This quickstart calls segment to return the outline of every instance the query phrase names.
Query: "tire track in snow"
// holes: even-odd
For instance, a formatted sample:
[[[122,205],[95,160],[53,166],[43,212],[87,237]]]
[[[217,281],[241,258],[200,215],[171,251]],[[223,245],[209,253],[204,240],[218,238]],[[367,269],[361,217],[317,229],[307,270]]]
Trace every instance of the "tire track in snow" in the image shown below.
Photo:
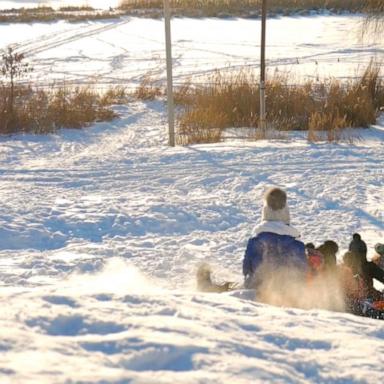
[[[123,19],[123,20],[100,26],[98,25],[90,25],[65,32],[61,32],[51,35],[44,35],[45,39],[37,41],[27,41],[12,47],[19,53],[21,53],[27,56],[31,56],[66,44],[102,33],[116,28],[129,22],[131,19]],[[0,54],[5,52],[4,48],[3,50],[0,50]]]
[[[8,45],[10,47],[15,51],[20,52],[21,50],[31,46],[36,43],[49,40],[57,37],[66,34],[77,32],[83,30],[84,30],[85,26],[81,25],[80,27],[76,28],[72,28],[64,30],[61,30],[47,34],[43,34],[35,38],[27,40],[23,40],[23,41],[17,43],[13,43]],[[0,53],[3,53],[7,50],[3,48],[4,49],[0,49]],[[89,27],[91,26],[90,24]]]

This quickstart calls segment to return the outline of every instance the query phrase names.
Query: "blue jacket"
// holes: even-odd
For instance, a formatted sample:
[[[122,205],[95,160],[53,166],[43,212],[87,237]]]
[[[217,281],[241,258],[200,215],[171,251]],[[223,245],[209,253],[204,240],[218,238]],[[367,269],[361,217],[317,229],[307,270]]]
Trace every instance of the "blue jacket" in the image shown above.
[[[293,267],[297,270],[306,272],[308,268],[304,244],[293,237],[288,235],[282,235],[270,232],[261,232],[255,237],[249,239],[243,262],[243,273],[245,277],[245,288],[254,288],[255,284],[255,273],[262,263],[268,263],[269,267],[276,268]]]

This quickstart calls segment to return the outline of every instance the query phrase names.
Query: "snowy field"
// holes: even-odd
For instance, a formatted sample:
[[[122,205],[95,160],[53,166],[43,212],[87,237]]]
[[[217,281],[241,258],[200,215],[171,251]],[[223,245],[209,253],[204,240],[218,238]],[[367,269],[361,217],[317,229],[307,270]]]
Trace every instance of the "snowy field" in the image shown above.
[[[165,84],[164,24],[162,20],[131,18],[127,17],[118,20],[96,21],[70,24],[64,21],[54,23],[12,24],[0,24],[0,51],[10,45],[27,56],[34,69],[32,78],[41,85],[49,85],[56,82],[95,84],[101,86],[108,84],[122,84],[135,87],[146,75]],[[267,48],[268,70],[271,74],[277,71],[290,74],[293,82],[306,78],[314,80],[331,77],[346,79],[355,77],[361,73],[372,58],[383,61],[384,43],[378,36],[362,35],[364,19],[362,15],[351,15],[331,16],[323,15],[310,17],[282,17],[268,20]],[[173,48],[175,84],[179,84],[191,77],[194,83],[206,82],[205,76],[217,69],[225,70],[252,68],[257,71],[259,67],[260,19],[199,19],[177,18],[172,21]]]
[[[359,231],[370,247],[384,238],[384,120],[367,130],[357,130],[354,144],[310,144],[300,137],[290,141],[230,142],[222,144],[167,148],[165,104],[158,102],[138,103],[116,108],[122,117],[110,123],[100,123],[82,131],[68,130],[41,137],[23,135],[0,138],[0,297],[2,308],[0,319],[0,383],[120,383],[380,383],[383,378],[384,348],[384,322],[334,312],[272,307],[255,302],[245,291],[228,294],[204,294],[196,292],[194,281],[196,266],[202,261],[211,262],[220,277],[241,282],[241,263],[246,243],[260,217],[261,196],[267,186],[278,185],[288,190],[293,225],[301,231],[303,241],[321,242],[330,238],[340,243],[341,253],[346,250],[352,233]],[[35,48],[31,55],[36,73],[51,78],[64,74],[75,81],[87,81],[96,68],[103,82],[117,83],[125,76],[140,77],[148,70],[163,72],[162,25],[159,21],[128,19],[113,26],[109,22],[70,25],[66,23],[0,26],[1,47],[11,43],[23,44],[27,37]],[[299,55],[304,62],[303,71],[314,65],[309,59],[316,56],[325,68],[339,68],[346,77],[354,67],[382,49],[379,45],[361,46],[350,31],[362,20],[357,17],[280,18],[293,29],[296,22],[309,33],[279,33],[285,44],[271,47],[270,60],[276,60],[282,65]],[[224,25],[240,25],[245,29],[237,39],[217,20],[175,20],[177,78],[194,70],[188,59],[199,64],[196,71],[208,70],[226,60],[257,62],[257,34],[249,32],[258,26],[256,21],[233,20]],[[202,52],[196,42],[204,42],[204,30],[191,31],[191,26],[223,31],[220,36],[212,38]],[[335,37],[329,32],[327,43],[321,21],[334,25]],[[317,33],[308,27],[317,23],[321,29]],[[112,27],[93,34],[93,28]],[[345,63],[340,65],[335,58],[342,55]],[[113,66],[121,55],[122,66]]]

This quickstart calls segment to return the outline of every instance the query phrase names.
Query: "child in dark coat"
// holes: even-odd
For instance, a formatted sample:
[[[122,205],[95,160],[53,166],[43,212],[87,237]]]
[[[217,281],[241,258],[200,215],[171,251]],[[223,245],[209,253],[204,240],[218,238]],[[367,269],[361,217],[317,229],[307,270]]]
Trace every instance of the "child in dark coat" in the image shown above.
[[[263,202],[262,221],[254,230],[254,235],[248,242],[243,262],[244,286],[249,289],[256,289],[266,282],[268,283],[276,280],[277,285],[281,284],[277,273],[281,271],[291,271],[291,280],[295,274],[298,279],[304,279],[308,268],[305,251],[305,246],[301,241],[297,239],[300,236],[298,231],[290,225],[290,218],[286,192],[279,188],[271,188],[265,193]]]
[[[383,294],[374,288],[373,280],[375,279],[384,284],[384,270],[382,269],[376,264],[367,260],[367,247],[359,234],[354,234],[353,239],[349,247],[350,251],[345,254],[344,259],[344,263],[351,269],[353,274],[356,275],[362,279],[365,288],[367,292],[367,297],[376,300],[383,300]]]
[[[353,233],[353,238],[349,245],[349,251],[354,254],[355,258],[360,260],[361,263],[366,262],[367,262],[367,246],[365,242],[361,239],[361,235],[357,233],[355,233],[354,235]]]

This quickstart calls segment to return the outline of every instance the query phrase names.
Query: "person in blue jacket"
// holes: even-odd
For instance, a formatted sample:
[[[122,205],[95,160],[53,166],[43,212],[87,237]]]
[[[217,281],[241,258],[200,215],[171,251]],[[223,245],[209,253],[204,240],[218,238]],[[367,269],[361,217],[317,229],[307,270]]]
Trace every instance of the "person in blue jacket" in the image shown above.
[[[284,270],[289,272],[283,276],[293,279],[301,279],[305,280],[308,267],[304,243],[299,240],[300,234],[294,227],[290,226],[290,216],[287,201],[287,195],[281,188],[274,187],[267,190],[264,196],[262,214],[262,221],[256,228],[252,237],[248,241],[243,263],[244,287],[248,289],[256,289],[264,282],[279,276],[283,275],[278,273]],[[277,281],[277,284],[284,283]]]

